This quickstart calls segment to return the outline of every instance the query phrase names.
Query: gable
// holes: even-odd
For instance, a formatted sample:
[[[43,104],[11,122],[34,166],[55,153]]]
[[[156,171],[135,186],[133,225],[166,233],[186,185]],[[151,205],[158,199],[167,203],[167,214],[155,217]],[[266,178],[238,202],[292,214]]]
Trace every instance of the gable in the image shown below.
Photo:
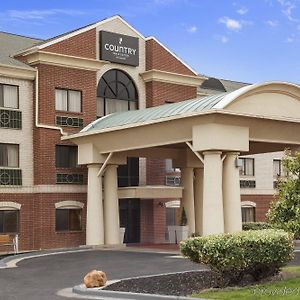
[[[71,37],[56,43],[44,48],[43,51],[66,55],[74,56],[92,59],[96,59],[96,29],[94,28],[87,31]]]
[[[146,39],[146,70],[158,70],[175,73],[186,75],[198,75],[194,71],[181,61],[174,55],[159,43],[153,38]]]

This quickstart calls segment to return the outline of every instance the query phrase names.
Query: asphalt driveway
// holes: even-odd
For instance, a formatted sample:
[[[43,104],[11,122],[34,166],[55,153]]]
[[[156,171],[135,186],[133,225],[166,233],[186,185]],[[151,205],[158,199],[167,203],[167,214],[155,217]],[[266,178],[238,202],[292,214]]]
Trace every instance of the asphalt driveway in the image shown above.
[[[61,289],[73,286],[82,282],[83,277],[89,270],[96,269],[104,270],[107,274],[109,279],[117,279],[142,275],[148,275],[171,272],[201,269],[200,265],[192,263],[188,259],[174,258],[169,254],[149,253],[126,251],[95,250],[75,253],[70,253],[27,259],[18,263],[18,268],[4,269],[0,269],[0,300],[55,300],[70,299],[57,296],[56,292]]]
[[[194,270],[203,268],[203,266],[193,263],[186,259],[176,258],[176,255],[168,254],[137,252],[122,250],[123,251],[101,250],[95,250],[73,253],[68,253],[34,258],[24,260],[18,263],[18,268],[4,269],[0,269],[0,300],[56,300],[71,299],[62,297],[55,295],[58,290],[73,286],[81,283],[84,275],[89,271],[93,269],[97,269],[105,271],[110,279],[118,279],[143,275],[149,275],[172,272]],[[300,265],[300,252],[296,252],[295,258],[290,265]]]

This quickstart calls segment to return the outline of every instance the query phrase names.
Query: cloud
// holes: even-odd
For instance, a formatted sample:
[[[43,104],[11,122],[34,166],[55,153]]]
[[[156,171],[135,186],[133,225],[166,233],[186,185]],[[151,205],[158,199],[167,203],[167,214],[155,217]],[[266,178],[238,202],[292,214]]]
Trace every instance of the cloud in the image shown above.
[[[81,10],[74,10],[54,9],[51,9],[47,10],[8,10],[5,15],[8,18],[16,20],[42,20],[48,17],[53,16],[59,15],[76,16],[85,15],[86,13],[85,11]]]
[[[226,43],[230,40],[225,36],[221,36],[220,39],[221,42],[225,44]]]
[[[187,32],[192,33],[196,33],[198,29],[197,27],[193,25],[194,26],[192,26],[188,28],[187,27]]]
[[[265,22],[265,23],[271,27],[277,27],[279,24],[280,23],[276,20],[269,20]]]
[[[241,21],[229,18],[230,17],[223,17],[219,19],[219,22],[225,25],[229,30],[238,31],[242,29],[243,25]]]
[[[288,37],[286,40],[287,43],[292,43],[296,40],[292,37]]]
[[[235,12],[239,13],[237,14],[244,15],[248,13],[248,9],[246,7],[242,7]]]
[[[289,21],[295,22],[299,22],[300,20],[296,18],[293,17],[293,12],[295,8],[296,10],[296,6],[295,2],[294,2],[287,0],[277,0],[277,1],[281,6],[282,8],[281,12],[286,16]]]

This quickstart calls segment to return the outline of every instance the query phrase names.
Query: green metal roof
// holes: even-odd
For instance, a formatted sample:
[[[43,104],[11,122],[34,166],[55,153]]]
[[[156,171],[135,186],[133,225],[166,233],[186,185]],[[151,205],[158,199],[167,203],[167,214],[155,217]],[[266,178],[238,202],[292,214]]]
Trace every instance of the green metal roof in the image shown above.
[[[205,111],[215,108],[215,106],[229,93],[223,93],[221,94],[215,95],[183,101],[177,103],[167,104],[159,106],[139,110],[123,112],[115,113],[105,116],[95,121],[84,128],[81,132],[86,132],[127,125],[161,119],[167,118],[173,116],[196,112]]]

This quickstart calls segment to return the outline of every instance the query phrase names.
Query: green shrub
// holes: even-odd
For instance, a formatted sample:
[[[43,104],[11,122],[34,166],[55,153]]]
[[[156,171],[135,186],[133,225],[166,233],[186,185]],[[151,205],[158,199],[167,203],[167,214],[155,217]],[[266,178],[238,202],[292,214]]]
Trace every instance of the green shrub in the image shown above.
[[[196,263],[202,263],[207,265],[214,271],[218,272],[224,279],[225,284],[240,282],[246,274],[250,274],[256,281],[266,277],[277,274],[280,268],[293,258],[293,251],[294,247],[292,234],[280,230],[268,229],[264,230],[257,230],[245,231],[238,233],[213,235],[202,237],[191,238],[180,243],[180,249],[183,255],[189,258]]]
[[[278,228],[290,232],[294,234],[295,238],[300,238],[300,221],[299,223],[300,215],[300,152],[296,152],[294,156],[291,156],[289,152],[286,151],[285,155],[282,162],[283,162],[284,169],[287,173],[286,178],[282,179],[279,178],[277,189],[278,193],[277,201],[273,201],[269,210],[267,214],[267,220],[274,228]]]
[[[242,224],[242,228],[244,231],[253,230],[272,229],[272,225],[268,223],[264,222],[246,222]]]

